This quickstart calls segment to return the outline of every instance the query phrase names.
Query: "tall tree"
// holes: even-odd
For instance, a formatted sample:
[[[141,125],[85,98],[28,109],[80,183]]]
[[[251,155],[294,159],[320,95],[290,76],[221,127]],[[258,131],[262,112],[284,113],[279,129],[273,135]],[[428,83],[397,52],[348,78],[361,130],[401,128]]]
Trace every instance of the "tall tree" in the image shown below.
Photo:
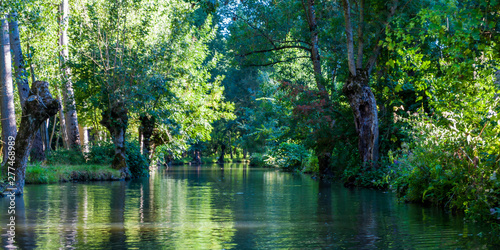
[[[66,133],[67,134],[68,144],[70,148],[79,147],[80,145],[80,138],[77,113],[75,103],[74,92],[70,69],[66,64],[69,55],[68,48],[69,43],[68,40],[68,25],[69,5],[68,0],[62,0],[59,8],[60,14],[60,36],[59,40],[60,50],[60,59],[62,75],[63,89],[63,98]]]
[[[365,4],[364,0],[359,0],[358,9],[359,23],[358,21],[357,44],[358,48],[357,55],[357,61],[355,56],[353,22],[351,15],[351,0],[342,0],[346,38],[347,58],[349,74],[343,88],[343,92],[348,99],[354,116],[354,121],[358,135],[358,149],[362,162],[376,166],[379,158],[379,129],[377,104],[374,95],[370,86],[370,75],[376,63],[381,48],[380,39],[385,33],[385,29],[394,15],[398,4],[398,0],[392,0],[386,19],[382,22],[382,27],[374,34],[365,34]],[[363,58],[365,54],[365,45],[370,45],[364,41],[369,37],[375,37],[372,42],[372,54],[363,67]]]
[[[11,57],[11,53],[8,20],[5,18],[1,20],[1,32],[0,36],[1,42],[0,56],[1,84],[1,119],[2,132],[3,162],[5,163],[8,157],[8,139],[16,136],[16,124],[13,89]]]

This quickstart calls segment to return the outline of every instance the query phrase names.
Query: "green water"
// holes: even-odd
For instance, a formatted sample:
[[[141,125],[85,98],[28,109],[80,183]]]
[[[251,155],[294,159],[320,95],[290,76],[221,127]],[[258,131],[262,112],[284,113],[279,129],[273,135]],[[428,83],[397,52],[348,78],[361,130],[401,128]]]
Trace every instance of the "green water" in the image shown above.
[[[382,249],[389,248],[427,249],[492,247],[488,242],[487,230],[476,225],[468,225],[459,217],[453,216],[438,209],[427,208],[417,205],[398,203],[392,193],[363,189],[348,189],[340,185],[312,180],[310,176],[279,172],[274,170],[250,168],[240,164],[226,165],[222,169],[218,166],[177,166],[159,170],[148,178],[130,181],[71,183],[52,185],[27,185],[24,197],[16,199],[16,241],[14,245],[22,249],[194,249],[223,249],[286,248]],[[7,222],[8,199],[2,197],[0,205],[0,222]],[[2,223],[2,247],[11,247],[6,236],[6,223]]]

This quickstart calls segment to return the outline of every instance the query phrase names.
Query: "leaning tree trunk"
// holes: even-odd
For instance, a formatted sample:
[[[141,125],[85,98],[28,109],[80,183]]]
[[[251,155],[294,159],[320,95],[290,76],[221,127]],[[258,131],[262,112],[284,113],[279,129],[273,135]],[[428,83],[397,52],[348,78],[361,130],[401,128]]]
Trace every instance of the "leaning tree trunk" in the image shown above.
[[[369,76],[366,70],[358,69],[356,76],[350,74],[343,88],[343,93],[347,96],[354,116],[355,125],[358,136],[358,148],[361,159],[363,163],[367,163],[376,168],[379,157],[379,143],[378,114],[376,101],[374,95],[369,86]]]
[[[9,21],[10,41],[12,53],[14,64],[16,83],[17,83],[21,106],[23,106],[25,101],[28,97],[30,88],[29,89],[28,77],[24,62],[20,39],[19,29],[17,19],[17,13],[12,13],[9,17]],[[44,124],[42,124],[41,129],[42,134],[38,133],[35,139],[32,152],[30,152],[30,160],[33,162],[37,162],[45,160],[45,150],[51,148],[47,148],[46,141],[43,141],[43,131]]]
[[[131,179],[131,174],[127,165],[126,158],[125,138],[125,134],[128,123],[128,111],[121,103],[117,103],[102,114],[102,119],[100,123],[107,128],[111,135],[114,145],[115,153],[114,158],[112,163],[112,167],[120,171],[122,179]]]
[[[23,106],[25,101],[28,97],[30,88],[29,87],[27,71],[26,70],[21,46],[18,23],[16,19],[18,14],[14,13],[10,15],[9,27],[10,33],[10,42],[14,64],[16,83],[17,83],[19,96],[20,98],[21,106]]]
[[[3,19],[1,21],[1,47],[0,51],[1,91],[0,103],[1,109],[1,119],[3,152],[3,163],[7,160],[8,153],[7,138],[16,136],[16,123],[14,103],[13,85],[12,78],[10,45],[9,28],[7,20]]]
[[[68,43],[67,27],[68,21],[69,7],[68,0],[62,0],[60,7],[60,21],[61,33],[60,37],[59,42],[61,49],[60,61],[64,86],[63,89],[63,95],[64,107],[66,131],[70,148],[76,148],[80,146],[80,136],[78,126],[78,121],[76,109],[75,105],[73,85],[70,77],[71,73],[69,68],[65,65],[67,60],[69,56],[68,47],[69,41]]]
[[[146,115],[141,115],[139,119],[140,119],[141,123],[140,127],[142,134],[143,148],[144,152],[144,156],[146,156],[148,160],[152,160],[151,159],[154,149],[152,152],[151,147],[151,140],[155,126],[156,120],[154,116],[149,117]]]
[[[15,154],[14,161],[8,161],[8,165],[14,169],[16,181],[16,194],[22,194],[23,192],[25,180],[25,172],[29,154],[34,140],[35,135],[43,122],[58,112],[60,108],[60,103],[52,97],[49,91],[49,85],[47,82],[37,81],[33,85],[29,96],[26,100],[22,112],[22,116],[18,134],[15,139]]]

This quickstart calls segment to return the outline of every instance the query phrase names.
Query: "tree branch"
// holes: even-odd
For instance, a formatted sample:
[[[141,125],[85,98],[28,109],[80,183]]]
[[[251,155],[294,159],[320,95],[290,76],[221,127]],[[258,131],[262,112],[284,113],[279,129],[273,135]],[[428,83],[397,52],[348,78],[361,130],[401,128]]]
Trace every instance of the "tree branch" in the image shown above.
[[[302,56],[298,57],[290,58],[283,60],[276,61],[272,62],[263,64],[248,64],[244,66],[253,67],[261,67],[272,66],[279,63],[289,62],[298,59],[306,58],[310,59],[310,57],[308,56]]]
[[[396,11],[398,3],[398,0],[393,0],[393,5],[390,9],[389,14],[387,18],[383,23],[383,26],[378,35],[376,40],[375,41],[375,47],[373,48],[373,52],[365,67],[366,71],[370,74],[376,62],[378,55],[379,54],[381,49],[381,45],[379,42],[382,36],[383,32],[385,32],[386,28],[389,26],[390,20],[394,15]]]
[[[276,47],[275,43],[274,45],[274,40],[272,39],[266,34],[261,30],[253,25],[247,20],[236,14],[235,14],[237,17],[241,19],[246,23],[252,28],[256,30],[270,42],[273,47]]]
[[[360,69],[362,68],[363,53],[364,45],[363,37],[364,21],[364,0],[359,0],[358,8],[359,10],[359,15],[358,34],[358,53],[356,66]]]
[[[265,53],[275,51],[279,51],[279,50],[295,48],[301,49],[310,52],[311,50],[312,49],[303,46],[297,45],[291,45],[289,46],[275,47],[271,49],[267,49],[254,51],[249,52],[242,55],[240,56],[244,57],[253,54],[261,53]]]
[[[356,67],[354,59],[354,48],[353,41],[352,28],[350,14],[350,7],[349,0],[342,0],[343,4],[344,15],[346,32],[347,44],[348,64],[350,73],[354,76],[356,76]]]

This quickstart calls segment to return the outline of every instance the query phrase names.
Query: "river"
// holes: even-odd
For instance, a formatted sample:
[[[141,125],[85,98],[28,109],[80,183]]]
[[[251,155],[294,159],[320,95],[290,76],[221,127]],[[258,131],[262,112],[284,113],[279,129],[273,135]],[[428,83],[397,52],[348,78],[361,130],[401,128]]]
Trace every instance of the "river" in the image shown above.
[[[16,199],[16,236],[14,245],[22,249],[194,249],[317,248],[351,249],[398,248],[418,249],[469,248],[490,247],[486,229],[474,224],[466,224],[461,217],[450,214],[436,208],[426,208],[420,205],[399,203],[393,193],[366,189],[348,189],[339,184],[312,180],[311,176],[281,172],[271,169],[251,168],[241,164],[225,164],[224,168],[214,165],[197,167],[193,166],[176,166],[158,170],[149,177],[130,181],[72,183],[26,186],[24,196]],[[0,203],[0,222],[8,222],[9,198],[1,198]],[[14,247],[7,240],[7,223],[2,223],[2,248]]]

